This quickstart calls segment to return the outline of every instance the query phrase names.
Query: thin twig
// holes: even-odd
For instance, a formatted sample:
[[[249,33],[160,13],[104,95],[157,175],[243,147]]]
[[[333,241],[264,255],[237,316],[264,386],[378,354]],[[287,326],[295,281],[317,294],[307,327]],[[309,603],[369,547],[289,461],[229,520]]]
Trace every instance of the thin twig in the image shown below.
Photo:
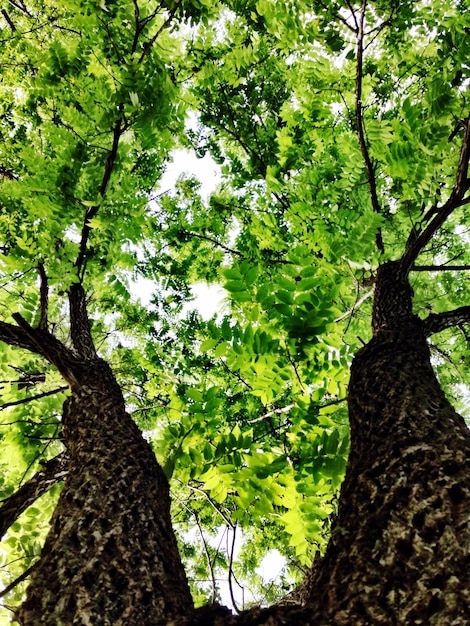
[[[423,265],[421,266],[413,265],[410,271],[422,272],[426,271],[430,272],[453,271],[463,271],[470,270],[470,265],[441,265],[437,266],[431,265]]]
[[[364,129],[362,98],[363,64],[364,40],[364,23],[367,0],[363,0],[358,23],[356,50],[357,59],[356,64],[355,107],[356,130],[361,152],[367,172],[367,176],[372,207],[374,212],[378,214],[382,213],[378,199],[374,167],[371,160],[367,146]],[[376,233],[376,244],[379,251],[383,254],[385,250],[381,230],[379,227]]]
[[[257,423],[266,419],[274,415],[277,415],[289,412],[293,408],[296,406],[294,402],[292,404],[282,407],[274,409],[265,413],[261,416],[248,421],[249,424]]]
[[[4,589],[0,591],[0,599],[6,595],[19,584],[25,580],[32,572],[36,568],[40,561],[36,561],[34,564],[29,567],[19,576],[8,585]]]
[[[232,528],[233,533],[231,547],[229,555],[229,564],[228,581],[231,601],[236,613],[240,614],[241,612],[237,605],[234,595],[232,580],[233,577],[239,586],[243,589],[239,584],[235,577],[233,570],[233,565],[236,535],[237,526],[235,524]],[[228,541],[228,531],[227,533],[227,543]]]
[[[222,518],[229,527],[234,528],[234,524],[216,504],[212,499],[207,492],[202,489],[191,484],[186,485],[190,490],[195,491],[203,495],[208,501],[214,509]]]
[[[15,401],[5,403],[0,405],[0,411],[10,407],[28,403],[29,402],[63,392],[67,390],[69,386],[61,386],[61,387],[39,394],[25,398]]]
[[[353,314],[355,310],[361,306],[364,301],[365,301],[374,294],[374,290],[372,289],[359,298],[358,298],[354,304],[350,309],[340,316],[335,319],[334,324],[340,322],[345,319],[349,316]]]

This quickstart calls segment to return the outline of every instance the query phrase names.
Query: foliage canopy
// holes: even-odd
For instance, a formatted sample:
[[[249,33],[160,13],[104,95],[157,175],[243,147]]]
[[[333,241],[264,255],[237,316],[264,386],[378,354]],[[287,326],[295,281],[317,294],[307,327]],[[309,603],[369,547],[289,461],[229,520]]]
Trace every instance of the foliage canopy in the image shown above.
[[[1,318],[8,322],[17,311],[32,325],[45,324],[45,293],[48,286],[48,323],[64,341],[69,332],[65,294],[73,282],[84,281],[95,340],[117,375],[133,417],[149,439],[172,485],[174,520],[197,603],[217,598],[217,578],[227,575],[250,587],[257,603],[278,599],[324,547],[348,453],[347,388],[351,356],[369,338],[372,284],[377,263],[402,255],[409,232],[419,230],[453,190],[468,113],[470,8],[457,0],[406,2],[322,2],[262,0],[135,2],[73,0],[24,3],[20,0],[3,9],[0,24],[0,242]],[[67,392],[58,374],[37,357],[1,343],[0,370],[2,391],[0,499],[6,498],[60,451],[61,405]],[[469,234],[463,204],[426,247],[412,276],[417,315],[453,309],[466,303]],[[55,487],[14,523],[2,544],[2,580],[6,587],[36,560],[59,487]],[[432,347],[439,379],[460,412],[465,413],[469,331],[463,326],[436,336]],[[159,182],[176,148],[192,149],[200,158],[208,152],[221,169],[221,185],[205,198],[196,179],[183,175],[170,191],[159,189]],[[224,307],[208,321],[191,308],[192,284],[219,284],[226,290]],[[287,567],[267,591],[253,574],[266,554],[275,547],[286,559]],[[222,550],[221,528],[233,542],[241,534],[244,544],[233,563],[233,544]],[[5,605],[17,605],[24,589],[19,584],[4,597]],[[145,285],[146,296],[136,296],[136,284]]]

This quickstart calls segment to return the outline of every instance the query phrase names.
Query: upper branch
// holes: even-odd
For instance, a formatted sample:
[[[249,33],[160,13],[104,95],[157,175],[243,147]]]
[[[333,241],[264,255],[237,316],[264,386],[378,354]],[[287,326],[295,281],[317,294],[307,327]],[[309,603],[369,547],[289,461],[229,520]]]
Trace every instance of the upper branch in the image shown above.
[[[470,306],[464,306],[453,310],[437,314],[431,313],[423,322],[425,334],[427,337],[451,327],[470,323]]]
[[[46,330],[32,328],[27,321],[17,312],[12,315],[18,326],[16,326],[0,321],[0,340],[10,345],[20,347],[42,356],[57,368],[63,377],[72,388],[74,388],[80,385],[80,373],[83,368],[83,361],[79,358],[52,334]]]
[[[105,196],[117,158],[119,143],[121,137],[124,131],[123,127],[124,123],[122,111],[122,106],[120,113],[113,130],[113,140],[111,148],[107,155],[103,177],[99,190],[99,194],[102,200]],[[84,222],[82,229],[79,253],[75,264],[80,278],[82,280],[85,267],[86,250],[89,236],[91,231],[90,220],[97,215],[99,208],[99,203],[86,211]]]
[[[4,500],[0,509],[0,538],[4,535],[7,530],[26,509],[58,482],[63,479],[67,472],[67,465],[68,459],[64,452],[54,458],[46,462],[38,472],[12,495]]]
[[[39,328],[47,331],[48,323],[48,282],[47,277],[43,263],[39,263],[38,267],[39,271],[40,281],[40,311]]]
[[[470,113],[465,122],[465,126],[464,135],[461,147],[455,183],[448,200],[440,207],[436,208],[429,212],[426,221],[430,220],[425,228],[417,234],[414,230],[410,235],[407,242],[405,252],[401,261],[404,271],[409,272],[419,254],[455,209],[469,202],[470,198],[464,196],[469,189],[468,170],[470,155]]]
[[[369,190],[372,205],[374,212],[381,214],[381,208],[378,199],[374,168],[370,157],[364,132],[363,108],[362,102],[363,65],[364,43],[364,27],[366,4],[366,0],[363,0],[361,11],[357,25],[357,35],[356,54],[357,58],[356,71],[355,98],[355,107],[356,129],[361,152],[366,167]],[[384,246],[381,229],[378,229],[376,235],[376,244],[379,251],[384,254]]]
[[[96,356],[96,350],[93,342],[86,305],[86,298],[84,289],[80,283],[73,283],[69,291],[70,323],[70,330],[73,348],[80,357],[87,359],[94,359]]]

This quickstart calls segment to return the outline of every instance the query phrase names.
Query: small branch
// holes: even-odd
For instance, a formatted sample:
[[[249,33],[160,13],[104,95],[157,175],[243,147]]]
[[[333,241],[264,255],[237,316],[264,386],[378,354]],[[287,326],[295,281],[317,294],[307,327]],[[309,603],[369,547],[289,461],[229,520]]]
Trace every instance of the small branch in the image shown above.
[[[28,403],[32,401],[44,398],[58,393],[64,392],[69,388],[66,386],[62,386],[55,389],[39,394],[25,398],[15,401],[5,403],[0,405],[0,411],[10,407]]]
[[[355,33],[357,32],[357,24],[355,16],[352,10],[351,11],[354,20],[356,24],[356,28],[350,25],[346,19],[341,16],[337,7],[335,6],[334,8],[337,12],[335,17],[346,27],[350,30]],[[320,1],[319,3],[327,12],[330,8],[327,3]]]
[[[241,612],[237,605],[234,594],[233,588],[232,579],[236,579],[233,570],[234,552],[235,548],[236,534],[237,527],[236,525],[231,528],[233,533],[231,547],[229,555],[229,566],[228,579],[229,589],[231,601],[236,613],[239,614]],[[227,534],[227,543],[228,541],[228,532]]]
[[[14,33],[17,30],[15,25],[11,19],[9,15],[5,9],[2,9],[1,12],[11,29]]]
[[[232,249],[226,246],[215,239],[214,238],[189,231],[187,231],[187,234],[192,237],[195,237],[201,240],[207,241],[219,247],[226,252],[230,254],[236,255],[244,258],[244,254],[238,250]]]
[[[346,397],[328,401],[322,404],[317,404],[318,410],[320,410],[324,408],[341,404],[344,402],[348,402],[348,398],[346,395]]]
[[[156,33],[145,45],[142,53],[139,59],[139,65],[143,61],[160,35],[165,29],[169,27],[177,11],[180,7],[182,3],[182,0],[178,1],[169,13],[169,16],[161,26]]]
[[[0,599],[6,595],[19,584],[29,576],[39,563],[39,560],[34,563],[29,567],[19,576],[8,585],[4,589],[0,591]]]
[[[52,488],[55,484],[64,479],[68,472],[67,468],[68,458],[64,452],[45,463],[41,469],[29,480],[25,483],[12,495],[4,500],[0,509],[0,537],[2,537],[19,516],[41,496]]]
[[[288,413],[290,410],[296,406],[294,402],[292,404],[282,407],[271,410],[261,416],[248,421],[249,424],[257,423],[266,419],[274,415],[279,415],[284,413]]]
[[[190,511],[194,516],[199,532],[203,546],[206,557],[211,578],[212,590],[212,603],[216,603],[217,593],[217,588],[214,567],[206,540],[204,536],[203,530],[200,521],[199,516],[196,511]],[[187,510],[189,510],[187,506]]]
[[[236,372],[232,370],[228,367],[223,359],[222,359],[217,360],[221,363],[225,370],[235,377],[240,382],[247,387],[250,391],[254,388],[248,383]]]
[[[229,518],[218,506],[212,499],[207,492],[202,489],[191,484],[188,484],[187,487],[191,490],[201,494],[204,496],[214,509],[222,518],[229,527],[233,529],[235,526],[233,522]]]
[[[413,265],[410,271],[424,272],[425,271],[431,272],[450,271],[465,271],[470,270],[470,265],[441,265],[437,266],[431,265],[425,265],[421,266]]]
[[[121,137],[124,131],[123,126],[123,114],[121,105],[119,113],[119,117],[115,124],[113,131],[113,139],[112,146],[107,155],[103,177],[99,190],[100,198],[104,199],[117,158],[119,143]],[[99,204],[90,208],[86,212],[82,229],[81,238],[78,257],[75,263],[80,280],[82,281],[86,263],[86,250],[89,236],[92,229],[89,224],[89,221],[96,216],[99,210]]]
[[[287,346],[286,347],[286,353],[288,360],[292,366],[301,390],[304,391],[304,385],[301,379],[295,362]]]
[[[470,115],[466,118],[464,136],[461,147],[455,182],[454,186],[448,199],[441,207],[433,207],[432,214],[434,217],[428,214],[429,223],[420,233],[416,233],[414,228],[408,239],[404,255],[401,260],[403,270],[407,273],[409,272],[419,254],[445,222],[455,209],[466,204],[470,203],[470,197],[465,198],[465,194],[469,188],[468,175],[468,170],[470,155]]]
[[[470,306],[464,306],[453,310],[437,314],[430,314],[427,318],[423,320],[424,332],[427,337],[451,327],[470,323]]]
[[[357,58],[356,71],[355,104],[355,110],[356,130],[361,152],[366,169],[372,208],[375,213],[381,214],[381,208],[378,199],[376,182],[374,168],[369,153],[365,136],[364,128],[362,97],[363,64],[364,42],[364,25],[366,4],[366,0],[363,0],[358,23],[356,52]],[[379,227],[376,234],[376,244],[379,251],[383,254],[385,250],[381,230]]]
[[[38,266],[39,273],[40,279],[40,318],[38,326],[40,330],[47,330],[48,326],[48,282],[47,277],[44,266],[41,261]]]
[[[362,296],[358,298],[354,304],[350,309],[340,316],[334,320],[334,323],[337,323],[345,319],[349,316],[353,314],[355,310],[361,306],[364,301],[371,297],[374,293],[374,289],[371,289]]]

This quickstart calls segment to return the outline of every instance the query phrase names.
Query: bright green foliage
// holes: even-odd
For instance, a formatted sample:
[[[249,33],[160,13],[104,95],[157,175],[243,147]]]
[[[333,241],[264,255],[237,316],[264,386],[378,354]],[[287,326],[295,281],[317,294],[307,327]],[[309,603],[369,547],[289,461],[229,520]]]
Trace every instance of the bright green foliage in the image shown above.
[[[400,256],[408,232],[434,204],[445,200],[454,182],[462,134],[460,121],[468,115],[470,10],[455,0],[412,2],[381,1],[367,5],[359,114],[377,187],[375,204],[358,135],[357,46],[355,30],[362,3],[260,0],[256,1],[126,2],[71,0],[64,2],[11,4],[0,22],[0,274],[2,320],[17,310],[33,325],[39,322],[38,264],[43,264],[50,288],[49,320],[59,338],[67,339],[65,291],[81,277],[90,296],[93,332],[101,353],[109,359],[127,397],[129,410],[151,441],[173,487],[175,521],[198,603],[212,598],[211,574],[227,577],[231,557],[215,542],[220,527],[235,528],[246,541],[232,570],[255,588],[258,584],[254,571],[268,550],[276,547],[287,560],[287,570],[265,599],[271,602],[325,544],[348,454],[347,397],[348,368],[355,350],[369,338],[371,276],[380,259]],[[1,497],[6,497],[45,460],[58,453],[63,392],[12,406],[17,400],[61,388],[61,380],[39,360],[2,344]],[[47,497],[17,521],[3,544],[4,585],[19,575],[39,551],[39,538],[54,504]],[[196,180],[182,176],[169,193],[158,194],[158,184],[172,150],[177,144],[211,156],[221,167],[224,182],[205,200]],[[417,314],[445,310],[466,304],[466,272],[416,272],[413,276]],[[468,332],[463,328],[434,338],[437,372],[452,395],[468,377]],[[419,259],[421,265],[468,264],[468,239],[461,207]],[[223,311],[206,322],[187,306],[194,282],[220,283],[227,295]],[[12,383],[39,371],[47,376],[41,386]],[[139,302],[135,293],[136,278],[149,280],[147,297]],[[188,108],[197,118],[197,127],[183,128]],[[12,605],[18,600],[17,590],[6,598]]]

